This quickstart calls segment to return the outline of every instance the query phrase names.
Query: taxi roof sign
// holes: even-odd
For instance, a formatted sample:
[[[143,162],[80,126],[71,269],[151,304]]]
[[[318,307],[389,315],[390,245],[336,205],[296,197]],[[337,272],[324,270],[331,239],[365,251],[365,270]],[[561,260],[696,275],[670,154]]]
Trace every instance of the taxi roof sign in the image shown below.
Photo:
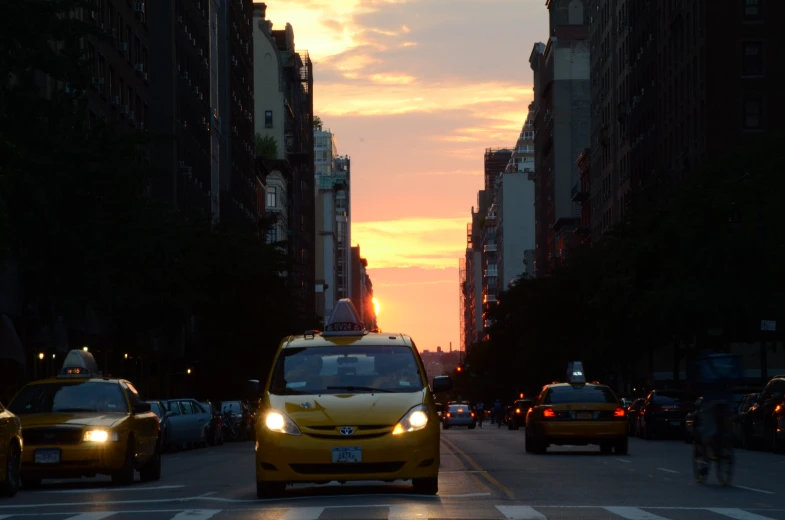
[[[357,310],[350,299],[345,298],[339,300],[325,324],[325,329],[322,333],[322,336],[359,336],[367,334],[364,324],[360,319]]]
[[[58,377],[88,377],[101,376],[101,372],[99,369],[96,361],[92,354],[86,351],[74,349],[70,351],[66,356],[62,367],[59,373]]]
[[[585,384],[586,380],[582,362],[578,361],[568,362],[567,373],[567,381],[571,384]]]

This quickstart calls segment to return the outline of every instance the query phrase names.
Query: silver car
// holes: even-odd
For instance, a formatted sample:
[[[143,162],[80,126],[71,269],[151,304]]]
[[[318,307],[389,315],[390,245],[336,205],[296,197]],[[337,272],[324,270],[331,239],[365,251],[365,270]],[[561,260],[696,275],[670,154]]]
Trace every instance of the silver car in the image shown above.
[[[443,429],[446,430],[454,426],[466,426],[470,429],[475,429],[477,420],[475,414],[470,405],[466,404],[450,404],[444,412],[442,420]]]

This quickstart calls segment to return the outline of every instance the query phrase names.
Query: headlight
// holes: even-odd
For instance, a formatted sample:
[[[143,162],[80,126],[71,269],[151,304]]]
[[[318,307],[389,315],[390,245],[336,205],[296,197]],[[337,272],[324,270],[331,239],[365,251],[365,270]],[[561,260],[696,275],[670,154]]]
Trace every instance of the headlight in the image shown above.
[[[302,435],[296,424],[292,420],[282,413],[275,411],[269,411],[265,418],[265,425],[270,431],[292,435]]]
[[[103,443],[109,441],[118,441],[118,432],[111,432],[104,430],[89,430],[84,432],[84,442],[92,442]]]
[[[395,435],[424,429],[427,425],[428,421],[428,409],[426,405],[418,405],[411,409],[399,422],[395,427],[392,433]]]

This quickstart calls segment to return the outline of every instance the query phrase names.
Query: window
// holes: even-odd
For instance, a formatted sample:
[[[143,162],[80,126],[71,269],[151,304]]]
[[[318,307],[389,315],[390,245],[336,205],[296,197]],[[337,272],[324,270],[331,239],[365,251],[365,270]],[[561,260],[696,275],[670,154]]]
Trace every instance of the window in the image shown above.
[[[763,128],[763,101],[761,96],[754,95],[745,97],[743,104],[743,128],[747,130],[758,130]]]
[[[277,208],[277,191],[276,187],[272,186],[267,188],[267,192],[266,207],[269,208]]]
[[[742,68],[742,76],[763,76],[763,69],[762,42],[745,42],[743,45]]]
[[[550,388],[543,400],[542,404],[590,403],[603,403],[612,404],[618,402],[617,398],[609,388],[604,386],[581,386],[577,387],[569,386],[555,386]]]
[[[744,6],[743,19],[746,21],[756,21],[761,20],[761,0],[744,0]]]
[[[273,112],[270,110],[266,110],[265,113],[265,128],[273,128]]]
[[[526,139],[534,139],[535,135],[535,132],[533,131],[526,131],[522,133],[524,134],[523,138]]]
[[[278,227],[274,226],[268,230],[266,236],[266,240],[268,244],[274,244],[278,242],[277,232],[277,228]]]

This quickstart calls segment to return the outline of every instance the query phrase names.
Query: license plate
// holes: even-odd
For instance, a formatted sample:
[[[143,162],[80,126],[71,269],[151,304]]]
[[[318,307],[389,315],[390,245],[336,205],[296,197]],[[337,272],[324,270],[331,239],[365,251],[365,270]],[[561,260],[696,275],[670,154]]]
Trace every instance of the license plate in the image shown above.
[[[672,420],[671,419],[670,424],[674,426],[679,426],[681,425],[681,421],[679,420]]]
[[[362,462],[362,447],[339,447],[332,449],[332,459],[333,463],[358,463]]]
[[[579,413],[578,414],[578,419],[591,419],[593,418],[593,414],[590,412],[581,412]]]
[[[56,449],[52,449],[48,450],[44,449],[37,449],[34,454],[34,462],[37,464],[56,464],[60,463],[60,450]]]

